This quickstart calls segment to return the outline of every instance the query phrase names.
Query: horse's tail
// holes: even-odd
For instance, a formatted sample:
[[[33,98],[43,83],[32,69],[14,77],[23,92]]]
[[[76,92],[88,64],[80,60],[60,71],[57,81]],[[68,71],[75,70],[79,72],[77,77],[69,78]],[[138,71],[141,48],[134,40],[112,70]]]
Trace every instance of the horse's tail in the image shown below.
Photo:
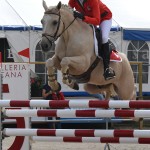
[[[137,86],[138,85],[134,84],[133,96],[132,96],[131,100],[136,100],[137,96]]]

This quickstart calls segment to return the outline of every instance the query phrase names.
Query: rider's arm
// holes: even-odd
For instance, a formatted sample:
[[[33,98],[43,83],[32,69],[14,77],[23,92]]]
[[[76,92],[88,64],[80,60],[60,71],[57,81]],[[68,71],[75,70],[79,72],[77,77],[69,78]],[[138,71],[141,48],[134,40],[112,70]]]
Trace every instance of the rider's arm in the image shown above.
[[[45,100],[50,94],[52,94],[52,91],[46,92],[46,90],[44,88],[42,91],[42,95]]]
[[[68,5],[72,8],[74,8],[74,0],[69,0]]]
[[[87,23],[95,25],[99,25],[100,23],[101,18],[100,17],[100,13],[99,0],[93,0],[91,4],[92,10],[91,14],[92,16],[93,17],[86,16],[85,14],[84,19],[83,21],[87,22]]]

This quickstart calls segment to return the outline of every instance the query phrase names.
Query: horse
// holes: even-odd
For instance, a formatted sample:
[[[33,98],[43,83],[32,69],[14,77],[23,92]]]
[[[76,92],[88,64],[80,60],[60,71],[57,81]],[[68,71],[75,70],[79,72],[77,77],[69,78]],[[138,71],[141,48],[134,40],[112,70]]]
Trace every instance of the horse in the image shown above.
[[[84,90],[91,94],[101,93],[102,91],[106,92],[108,100],[111,92],[116,92],[120,99],[125,100],[132,100],[136,99],[136,95],[134,79],[133,72],[129,62],[125,54],[118,51],[118,56],[120,56],[123,62],[110,62],[110,67],[112,67],[116,73],[116,77],[110,80],[105,80],[103,74],[104,73],[103,68],[103,63],[102,59],[98,59],[94,51],[94,39],[93,30],[90,25],[77,18],[73,17],[73,9],[66,5],[62,4],[59,2],[56,6],[52,6],[48,7],[45,1],[43,1],[43,6],[45,10],[43,17],[41,20],[42,26],[43,28],[41,42],[42,51],[46,53],[46,52],[51,51],[54,46],[55,42],[56,42],[55,50],[55,54],[50,58],[46,61],[46,65],[48,73],[48,82],[52,89],[52,90],[57,91],[61,89],[61,85],[57,80],[55,74],[56,69],[61,70],[63,83],[67,85],[72,89],[79,90],[79,86],[78,84],[82,83],[84,87]]]

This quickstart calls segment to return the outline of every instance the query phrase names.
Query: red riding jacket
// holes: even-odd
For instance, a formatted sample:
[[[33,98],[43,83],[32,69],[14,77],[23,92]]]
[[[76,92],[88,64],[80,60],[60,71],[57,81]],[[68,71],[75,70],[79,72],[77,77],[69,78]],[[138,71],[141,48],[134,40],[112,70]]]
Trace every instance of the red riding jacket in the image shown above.
[[[73,9],[74,8],[81,13],[85,15],[85,19],[83,21],[87,23],[95,25],[99,25],[103,20],[108,20],[112,18],[112,13],[108,7],[99,0],[84,0],[83,3],[83,7],[80,3],[79,0],[69,0],[69,7],[70,5]]]

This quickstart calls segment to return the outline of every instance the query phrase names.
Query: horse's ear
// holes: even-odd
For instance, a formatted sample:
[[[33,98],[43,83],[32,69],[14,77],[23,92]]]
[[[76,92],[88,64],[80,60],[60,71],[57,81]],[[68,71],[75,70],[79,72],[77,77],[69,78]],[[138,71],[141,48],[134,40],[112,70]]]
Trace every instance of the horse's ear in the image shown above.
[[[46,12],[48,9],[48,8],[45,1],[43,0],[43,6]]]
[[[56,9],[57,7],[58,11],[61,7],[61,0],[57,5]]]

